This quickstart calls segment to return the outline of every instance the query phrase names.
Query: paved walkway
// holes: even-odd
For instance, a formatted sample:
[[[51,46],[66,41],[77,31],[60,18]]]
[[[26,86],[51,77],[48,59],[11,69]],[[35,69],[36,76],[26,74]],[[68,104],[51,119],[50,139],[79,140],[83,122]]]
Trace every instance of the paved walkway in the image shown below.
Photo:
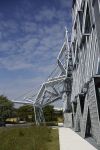
[[[60,150],[98,150],[90,144],[85,140],[82,138],[76,133],[69,128],[59,127],[59,138],[60,146]]]

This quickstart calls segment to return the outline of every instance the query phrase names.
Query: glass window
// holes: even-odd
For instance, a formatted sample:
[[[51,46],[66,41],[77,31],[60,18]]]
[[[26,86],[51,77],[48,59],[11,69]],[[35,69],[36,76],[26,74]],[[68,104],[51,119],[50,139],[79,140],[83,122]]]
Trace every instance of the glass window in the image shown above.
[[[94,86],[96,86],[96,90],[97,102],[98,108],[99,118],[100,120],[100,83],[99,83]]]
[[[86,15],[85,26],[85,33],[90,33],[91,31],[91,22],[90,17],[89,6],[87,5]]]

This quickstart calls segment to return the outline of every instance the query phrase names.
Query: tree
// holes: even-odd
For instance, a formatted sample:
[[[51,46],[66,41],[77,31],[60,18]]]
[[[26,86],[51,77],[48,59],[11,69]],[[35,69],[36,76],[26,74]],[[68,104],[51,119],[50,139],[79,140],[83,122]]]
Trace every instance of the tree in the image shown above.
[[[53,121],[54,119],[54,106],[50,105],[46,105],[48,106],[44,107],[43,112],[44,112],[44,116],[46,121]]]
[[[6,96],[2,95],[0,97],[0,120],[4,120],[5,122],[6,118],[7,118],[12,116],[13,110],[13,104]]]
[[[32,105],[26,105],[22,106],[17,110],[18,116],[20,119],[21,120],[30,121],[34,121],[34,109]],[[30,118],[31,115],[32,118]]]

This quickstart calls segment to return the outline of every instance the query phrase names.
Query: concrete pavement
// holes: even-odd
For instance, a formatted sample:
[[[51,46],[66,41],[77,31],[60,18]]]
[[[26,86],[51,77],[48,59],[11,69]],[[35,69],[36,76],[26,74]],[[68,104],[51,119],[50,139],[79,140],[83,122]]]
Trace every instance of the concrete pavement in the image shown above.
[[[59,136],[60,150],[98,150],[89,143],[85,140],[72,130],[69,128],[59,127]]]

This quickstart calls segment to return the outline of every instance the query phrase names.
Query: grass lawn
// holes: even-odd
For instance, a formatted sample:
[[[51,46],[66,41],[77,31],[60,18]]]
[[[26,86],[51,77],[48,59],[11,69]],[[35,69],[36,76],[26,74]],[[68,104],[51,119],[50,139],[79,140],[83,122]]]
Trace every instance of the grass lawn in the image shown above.
[[[4,128],[0,128],[0,150],[59,150],[59,146],[58,131],[57,129],[53,129],[46,127],[37,127],[33,126],[35,127],[28,127],[24,128],[26,127]]]

